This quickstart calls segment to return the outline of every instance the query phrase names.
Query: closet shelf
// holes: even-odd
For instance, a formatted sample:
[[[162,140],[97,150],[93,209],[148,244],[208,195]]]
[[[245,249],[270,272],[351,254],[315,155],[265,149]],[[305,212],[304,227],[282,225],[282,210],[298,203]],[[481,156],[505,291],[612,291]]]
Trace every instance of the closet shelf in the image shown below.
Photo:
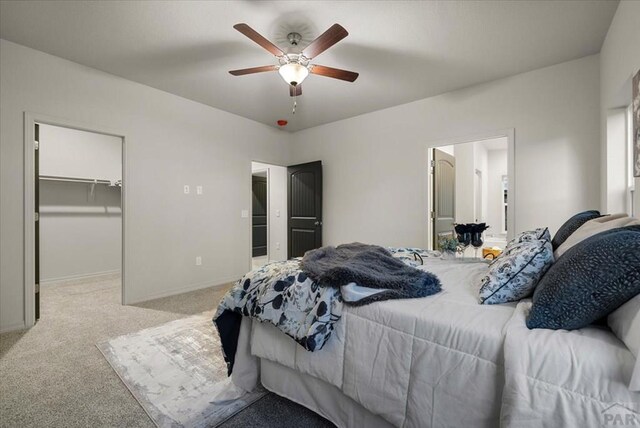
[[[40,175],[39,178],[41,180],[50,181],[73,182],[77,183],[96,184],[103,184],[107,185],[111,187],[122,187],[122,181],[120,180],[113,181],[102,179],[98,179],[82,178],[74,177],[54,176]]]

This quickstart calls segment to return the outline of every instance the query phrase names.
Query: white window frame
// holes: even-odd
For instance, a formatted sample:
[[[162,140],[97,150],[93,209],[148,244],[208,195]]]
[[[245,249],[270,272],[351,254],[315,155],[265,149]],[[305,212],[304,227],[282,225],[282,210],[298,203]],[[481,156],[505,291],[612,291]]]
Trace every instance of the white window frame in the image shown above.
[[[633,173],[633,145],[634,141],[633,130],[633,106],[632,104],[627,107],[626,121],[627,129],[626,135],[627,137],[627,163],[626,168],[627,174],[627,211],[630,216],[634,216],[637,210],[634,206],[635,181]]]

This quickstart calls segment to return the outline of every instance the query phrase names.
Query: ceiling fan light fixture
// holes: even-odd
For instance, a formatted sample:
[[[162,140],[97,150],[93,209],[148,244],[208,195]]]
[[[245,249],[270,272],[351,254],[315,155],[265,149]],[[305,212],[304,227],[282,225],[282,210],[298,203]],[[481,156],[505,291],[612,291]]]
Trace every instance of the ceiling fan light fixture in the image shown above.
[[[296,86],[302,83],[309,74],[308,68],[302,65],[297,63],[292,62],[283,65],[278,69],[279,73],[286,83],[293,86]]]

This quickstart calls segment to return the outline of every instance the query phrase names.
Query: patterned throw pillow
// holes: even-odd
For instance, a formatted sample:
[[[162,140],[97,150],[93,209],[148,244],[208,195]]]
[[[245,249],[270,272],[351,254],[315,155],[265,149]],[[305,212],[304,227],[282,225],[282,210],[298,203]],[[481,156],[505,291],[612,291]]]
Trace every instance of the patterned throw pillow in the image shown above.
[[[530,329],[535,328],[562,329],[570,330],[582,328],[611,313],[640,292],[640,226],[629,226],[602,232],[588,238],[569,249],[550,269],[540,282],[534,293],[532,307],[527,320],[527,325]]]
[[[553,250],[549,240],[536,240],[534,241],[526,241],[511,245],[490,265],[488,273],[481,280],[479,296],[482,304],[496,304],[517,301],[528,296],[532,293],[540,279],[553,263]]]
[[[406,247],[387,247],[387,250],[391,253],[393,257],[399,259],[409,266],[417,267],[423,265],[425,258],[439,258],[443,254],[439,251],[425,250],[420,248]]]
[[[533,230],[523,232],[519,234],[507,244],[506,249],[516,244],[524,242],[529,242],[539,240],[546,240],[551,241],[551,236],[548,228],[544,227],[545,228],[537,228]]]
[[[552,240],[552,244],[554,251],[573,233],[581,226],[588,221],[601,216],[599,211],[593,210],[589,210],[577,214],[573,216],[564,223],[556,233]]]

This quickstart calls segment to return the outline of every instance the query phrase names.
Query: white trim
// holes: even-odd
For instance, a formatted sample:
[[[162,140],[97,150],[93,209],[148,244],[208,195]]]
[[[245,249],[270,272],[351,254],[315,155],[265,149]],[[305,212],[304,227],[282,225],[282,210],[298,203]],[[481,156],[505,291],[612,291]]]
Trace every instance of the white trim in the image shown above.
[[[270,250],[271,248],[270,244],[271,238],[270,234],[271,230],[271,210],[270,185],[269,185],[271,178],[270,174],[271,170],[270,169],[271,166],[276,167],[287,168],[287,166],[280,165],[265,161],[257,160],[250,160],[249,165],[252,176],[254,172],[260,172],[267,171],[267,258],[270,262],[272,255]],[[252,251],[252,194],[250,190],[249,195],[249,239],[248,262],[248,271],[253,270],[252,258],[253,260]],[[267,168],[263,168],[253,171],[253,163],[258,163],[267,165]],[[288,230],[285,238],[288,242]],[[284,198],[288,198],[287,194]],[[288,217],[288,212],[286,214]]]
[[[91,280],[89,279],[97,280],[103,277],[108,277],[116,275],[120,275],[121,271],[119,270],[115,270],[99,272],[83,274],[78,274],[55,278],[51,278],[44,280],[41,279],[40,284],[41,286],[45,286],[53,283],[65,281],[78,280]]]
[[[141,303],[166,297],[169,297],[190,292],[212,287],[220,287],[236,281],[241,278],[242,278],[246,271],[238,275],[233,275],[215,280],[211,281],[206,281],[193,284],[180,288],[174,288],[168,291],[145,296],[141,299],[133,299],[127,304],[132,305]]]
[[[24,327],[29,328],[35,324],[35,216],[34,196],[35,190],[34,143],[34,128],[36,120],[32,114],[25,112],[24,117],[24,200],[24,278]]]
[[[122,305],[128,304],[126,267],[125,269],[126,251],[128,247],[127,219],[127,190],[129,177],[127,159],[127,146],[126,136],[119,132],[104,127],[31,112],[24,112],[24,225],[24,327],[29,328],[35,324],[35,258],[34,189],[35,185],[34,166],[34,124],[38,123],[51,125],[118,137],[122,139],[122,187],[121,191],[122,253],[121,269],[122,273]]]
[[[458,137],[432,141],[427,143],[426,158],[426,162],[427,168],[430,168],[431,155],[430,150],[438,147],[506,137],[508,148],[507,172],[508,180],[508,216],[507,220],[508,226],[507,237],[507,241],[512,239],[516,231],[515,210],[516,204],[515,187],[516,189],[515,170],[515,157],[516,153],[515,138],[515,128],[507,128],[505,129],[485,132]],[[432,220],[429,215],[432,209],[431,198],[431,174],[428,174],[427,185],[427,192],[422,196],[426,195],[427,232],[426,236],[428,248],[432,248]]]
[[[17,323],[8,325],[1,328],[0,329],[0,334],[8,333],[13,331],[17,331],[26,329],[26,326],[24,322],[20,322],[22,323]]]

